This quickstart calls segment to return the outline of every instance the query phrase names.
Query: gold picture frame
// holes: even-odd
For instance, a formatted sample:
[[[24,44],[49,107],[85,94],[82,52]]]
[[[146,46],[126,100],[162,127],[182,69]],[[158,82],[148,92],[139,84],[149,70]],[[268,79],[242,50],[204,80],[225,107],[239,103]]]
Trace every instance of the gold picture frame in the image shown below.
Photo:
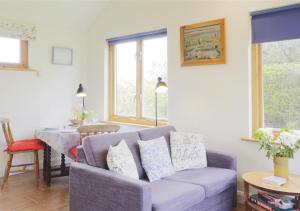
[[[226,64],[226,56],[225,33],[225,18],[205,22],[188,25],[182,26],[180,29],[181,63],[182,66],[207,65],[210,64]]]

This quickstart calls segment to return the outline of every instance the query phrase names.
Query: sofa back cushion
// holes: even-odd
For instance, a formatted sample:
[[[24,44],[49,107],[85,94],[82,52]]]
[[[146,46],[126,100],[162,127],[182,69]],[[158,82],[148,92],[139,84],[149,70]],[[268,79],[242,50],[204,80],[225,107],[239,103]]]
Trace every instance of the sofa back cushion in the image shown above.
[[[117,144],[123,139],[124,139],[130,150],[133,156],[138,172],[139,178],[142,178],[146,175],[142,167],[141,162],[138,146],[137,140],[140,140],[138,132],[129,132],[127,133],[119,133],[103,134],[91,136],[86,137],[83,141],[83,147],[86,157],[87,163],[92,166],[108,169],[106,160],[109,147]]]
[[[140,139],[145,141],[155,139],[164,136],[168,146],[169,153],[171,152],[170,149],[170,132],[172,131],[176,131],[174,127],[172,126],[160,126],[162,127],[158,127],[149,129],[142,130],[138,132],[140,137]]]

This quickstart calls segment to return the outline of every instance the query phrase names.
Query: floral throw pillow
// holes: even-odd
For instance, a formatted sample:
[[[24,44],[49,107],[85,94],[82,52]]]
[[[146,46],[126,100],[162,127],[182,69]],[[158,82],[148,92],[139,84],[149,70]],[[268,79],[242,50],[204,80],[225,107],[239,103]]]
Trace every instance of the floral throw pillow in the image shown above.
[[[124,140],[121,140],[119,144],[115,146],[110,146],[108,151],[107,158],[107,164],[110,171],[126,176],[136,179],[139,179],[137,168],[133,157],[131,152],[126,143]]]
[[[178,171],[185,170],[183,169],[203,168],[207,167],[207,161],[205,145],[204,143],[203,136],[199,134],[188,133],[176,132],[171,132],[170,135],[170,142],[172,162],[175,170]]]
[[[142,164],[143,168],[144,168],[150,182],[152,182],[161,178],[169,176],[175,173],[171,160],[166,141],[164,137],[161,137],[156,139],[145,141],[138,141],[140,152]]]

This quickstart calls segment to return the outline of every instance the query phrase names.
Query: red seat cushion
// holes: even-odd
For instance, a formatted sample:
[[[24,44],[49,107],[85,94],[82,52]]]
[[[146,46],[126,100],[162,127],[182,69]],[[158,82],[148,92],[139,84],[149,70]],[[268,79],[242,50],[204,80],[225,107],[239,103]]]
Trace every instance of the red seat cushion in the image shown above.
[[[77,158],[77,146],[73,147],[69,150],[69,151],[71,155],[75,158]]]
[[[20,140],[16,141],[12,144],[6,149],[9,152],[26,151],[36,150],[40,150],[44,149],[44,146],[40,139],[26,139],[24,140]]]

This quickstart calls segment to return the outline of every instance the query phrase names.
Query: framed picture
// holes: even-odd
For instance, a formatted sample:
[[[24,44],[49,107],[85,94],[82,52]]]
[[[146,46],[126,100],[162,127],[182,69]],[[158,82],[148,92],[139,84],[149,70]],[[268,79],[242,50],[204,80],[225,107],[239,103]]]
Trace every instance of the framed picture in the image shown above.
[[[71,48],[57,47],[53,47],[52,50],[52,64],[63,65],[72,65],[73,61],[73,49]]]
[[[181,38],[181,65],[184,66],[198,65],[215,64],[226,64],[225,37],[225,18],[216,20],[194,24],[182,26],[181,29],[180,40]]]

